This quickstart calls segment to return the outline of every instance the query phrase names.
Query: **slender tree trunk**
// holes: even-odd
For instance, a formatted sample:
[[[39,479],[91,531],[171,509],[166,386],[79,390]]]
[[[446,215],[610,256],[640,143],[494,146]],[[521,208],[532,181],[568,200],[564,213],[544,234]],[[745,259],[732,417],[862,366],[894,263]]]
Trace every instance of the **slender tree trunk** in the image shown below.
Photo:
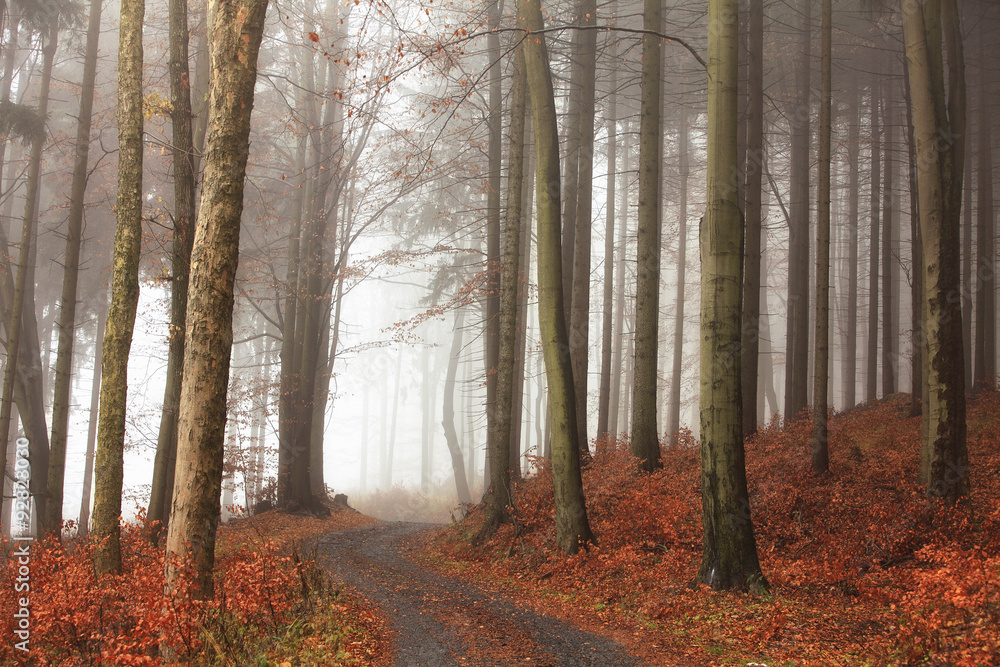
[[[124,0],[121,5],[119,38],[118,116],[119,138],[118,190],[116,205],[117,220],[114,250],[111,298],[105,333],[96,459],[97,472],[93,518],[93,535],[98,546],[92,556],[97,574],[121,573],[120,524],[124,462],[124,443],[128,380],[127,368],[139,295],[138,272],[141,238],[143,148],[142,72],[143,60],[142,29],[145,11],[144,0]]]
[[[856,79],[851,84],[849,105],[850,123],[847,150],[847,156],[849,173],[848,180],[848,217],[846,223],[848,254],[848,261],[846,281],[848,289],[843,368],[844,407],[849,409],[857,405],[857,351],[858,317],[859,235],[859,212],[860,108],[859,89]]]
[[[595,120],[596,46],[597,32],[593,30],[580,30],[577,35],[579,47],[578,55],[581,78],[579,117],[579,156],[576,215],[572,275],[572,295],[569,303],[571,315],[569,319],[570,348],[577,406],[577,423],[581,453],[585,456],[589,454],[588,416],[589,335],[592,234],[592,203]],[[584,27],[594,27],[597,19],[597,0],[580,0],[580,21]],[[567,192],[567,196],[573,196],[573,192]]]
[[[537,38],[522,42],[532,109],[536,156],[536,186],[538,229],[539,320],[551,411],[552,458],[555,500],[556,543],[564,553],[571,554],[594,540],[588,521],[583,492],[573,375],[568,352],[569,338],[564,317],[560,231],[560,182],[558,134],[552,81],[544,34],[539,34]],[[544,29],[539,0],[518,0],[518,23],[521,28],[536,33]]]
[[[507,203],[504,234],[504,252],[500,290],[499,331],[499,351],[497,367],[497,397],[493,422],[495,430],[490,449],[490,472],[489,487],[484,499],[489,509],[489,517],[482,532],[477,536],[479,540],[501,523],[509,520],[509,510],[513,505],[509,468],[515,358],[518,285],[520,272],[521,210],[524,161],[524,136],[526,103],[526,85],[522,52],[518,49],[510,105],[511,121]]]
[[[882,226],[882,287],[881,291],[882,303],[882,395],[887,396],[896,392],[896,340],[897,336],[895,317],[897,305],[893,299],[893,292],[896,262],[893,256],[893,246],[898,230],[893,230],[894,214],[894,126],[892,85],[887,83],[883,89],[884,145],[883,149],[884,171],[882,193],[883,203]]]
[[[809,169],[810,137],[811,21],[813,0],[803,0],[799,55],[802,60],[796,70],[796,88],[798,92],[792,124],[791,176],[789,244],[788,320],[786,342],[785,417],[792,420],[807,404],[809,328],[809,269],[810,243],[809,204],[810,198]]]
[[[738,187],[731,177],[737,171],[737,127],[738,25],[737,0],[709,0],[708,86],[708,154],[707,211],[701,227],[702,291],[701,324],[701,480],[703,515],[703,558],[696,580],[717,589],[762,589],[767,587],[758,562],[746,480],[742,430],[740,386],[741,290],[743,255],[743,229],[738,203]]]
[[[910,417],[921,416],[924,403],[923,390],[924,360],[925,354],[923,342],[923,282],[924,268],[922,264],[923,254],[919,218],[918,176],[912,113],[912,104],[907,65],[904,59],[904,85],[907,128],[908,178],[910,197],[911,269],[911,346],[912,350],[911,369],[912,380]]]
[[[194,566],[195,595],[210,600],[212,596],[215,537],[219,519],[227,390],[232,343],[232,317],[246,166],[249,152],[250,123],[257,72],[257,58],[264,28],[267,0],[209,0],[210,33],[211,91],[205,172],[199,216],[192,253],[183,375],[179,413],[176,478],[166,549],[175,558],[167,563],[167,586],[174,587],[185,559]]]
[[[399,403],[401,384],[403,350],[401,345],[397,353],[395,371],[395,384],[394,389],[391,420],[389,426],[389,433],[386,445],[386,454],[382,471],[382,487],[386,492],[392,489],[392,471],[394,459],[399,408]]]
[[[819,128],[818,203],[816,300],[814,399],[813,420],[812,465],[814,471],[821,474],[829,470],[828,431],[827,417],[828,413],[830,297],[830,227],[832,111],[832,0],[822,0],[821,39],[821,93]]]
[[[489,70],[489,109],[487,123],[489,133],[488,156],[487,239],[487,292],[485,300],[486,314],[486,329],[485,346],[487,405],[487,450],[492,452],[496,443],[492,440],[497,432],[496,418],[506,419],[507,415],[496,411],[497,395],[497,370],[500,340],[500,331],[501,214],[502,134],[502,88],[500,60],[501,56],[499,33],[495,30],[499,25],[502,13],[502,0],[491,0],[489,18],[490,32],[487,38],[489,63],[494,64]],[[509,445],[508,439],[502,446],[506,452]],[[491,455],[486,457],[489,464]]]
[[[635,351],[632,413],[631,451],[639,460],[641,470],[651,471],[661,466],[656,412],[657,392],[658,333],[660,272],[660,191],[662,148],[660,129],[660,108],[661,46],[659,36],[648,34],[643,37],[641,99],[639,141],[639,189],[638,212]],[[643,24],[646,31],[659,31],[662,26],[662,0],[644,0]]]
[[[101,384],[103,349],[102,342],[104,337],[107,312],[106,304],[102,303],[99,308],[95,337],[94,370],[92,379],[91,398],[88,425],[88,434],[82,490],[77,533],[77,538],[86,538],[90,530],[91,500],[94,469],[100,393]]]
[[[47,486],[48,501],[46,515],[41,517],[39,523],[42,533],[61,537],[61,529],[67,433],[71,399],[73,348],[76,331],[76,311],[84,201],[87,185],[90,135],[99,39],[102,0],[91,0],[90,9],[75,151],[68,216],[66,226],[66,253],[58,325],[58,347],[54,386],[52,428]]]
[[[617,197],[619,203],[618,222],[617,259],[613,257],[608,260],[616,262],[615,311],[611,375],[611,392],[609,400],[609,430],[616,439],[622,430],[619,418],[621,403],[621,394],[624,382],[622,375],[625,304],[626,260],[625,262],[627,232],[628,192],[630,137],[628,120],[625,120],[623,126],[624,131],[622,157],[622,164],[620,172],[620,193]]]
[[[865,400],[870,403],[877,398],[879,317],[878,310],[880,208],[881,176],[881,148],[879,102],[880,94],[878,73],[873,73],[871,82],[870,105],[871,140],[871,174],[869,258],[868,328],[866,362],[866,387]]]
[[[158,438],[148,513],[148,520],[166,523],[170,515],[177,447],[177,423],[182,377],[188,284],[195,215],[195,186],[194,155],[188,49],[189,35],[186,0],[171,0],[169,4],[171,111],[173,137],[174,199],[175,203],[171,274],[171,316],[166,384]]]
[[[742,330],[742,367],[741,372],[743,411],[743,435],[752,435],[757,429],[757,397],[760,327],[761,249],[762,219],[762,187],[764,136],[763,42],[764,24],[764,0],[752,0],[749,4],[747,102],[745,168],[746,178],[745,197],[746,241],[743,286],[744,300]]]
[[[977,144],[978,162],[977,166],[978,176],[976,279],[976,296],[975,319],[976,324],[975,347],[974,386],[979,388],[992,385],[997,372],[996,359],[996,313],[994,221],[994,193],[992,155],[992,120],[989,109],[990,93],[985,67],[980,70],[979,125]],[[981,52],[986,53],[985,44]]]
[[[609,427],[611,406],[612,382],[619,382],[618,378],[612,379],[612,353],[614,329],[614,244],[615,221],[617,142],[617,70],[613,67],[610,73],[608,104],[606,121],[608,134],[607,147],[607,163],[605,235],[603,283],[601,366],[598,409],[597,442],[606,444],[611,435]],[[609,60],[613,62],[617,60],[617,42],[612,36],[606,48]],[[613,15],[616,4],[612,8]]]
[[[455,319],[454,332],[445,381],[444,389],[442,425],[450,455],[459,503],[463,505],[472,503],[461,447],[455,425],[455,415],[454,402],[457,374],[462,346],[462,329],[464,325],[464,310],[459,309]]]
[[[679,220],[676,301],[672,353],[672,367],[666,431],[668,442],[672,445],[676,444],[679,428],[684,332],[688,220],[688,201],[689,161],[690,144],[689,140],[688,115],[686,109],[682,109],[679,126]],[[752,198],[752,194],[748,192],[748,198]]]

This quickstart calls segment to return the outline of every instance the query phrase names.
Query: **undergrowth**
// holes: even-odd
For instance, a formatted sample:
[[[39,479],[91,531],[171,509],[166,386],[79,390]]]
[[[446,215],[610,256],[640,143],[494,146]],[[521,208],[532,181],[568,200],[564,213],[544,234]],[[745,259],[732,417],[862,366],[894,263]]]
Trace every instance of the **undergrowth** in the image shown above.
[[[95,577],[91,563],[92,541],[70,541],[63,545],[49,539],[31,544],[28,565],[28,592],[17,592],[19,560],[11,557],[0,569],[0,633],[15,640],[0,642],[0,663],[38,666],[117,665],[152,666],[167,664],[252,667],[258,666],[368,665],[380,651],[375,618],[336,588],[315,562],[315,553],[303,557],[300,549],[310,536],[373,520],[361,515],[348,516],[346,511],[328,521],[273,512],[243,520],[220,531],[216,560],[214,599],[206,602],[191,597],[186,575],[171,596],[164,592],[165,553],[149,541],[149,527],[140,523],[121,527],[123,570],[121,575]],[[15,617],[22,596],[29,598],[28,653],[17,648]],[[165,652],[174,656],[168,663],[160,656]]]
[[[663,470],[639,476],[626,442],[598,443],[596,456],[583,470],[588,513],[599,544],[570,558],[560,555],[554,541],[552,476],[546,460],[535,460],[539,472],[516,486],[515,525],[505,526],[479,549],[467,543],[482,517],[475,513],[432,545],[432,552],[464,573],[508,586],[513,582],[538,604],[562,607],[560,613],[575,615],[581,610],[622,630],[651,664],[940,665],[976,666],[1000,662],[1000,393],[988,391],[969,404],[968,433],[972,495],[969,508],[957,509],[930,503],[918,483],[920,417],[909,418],[909,397],[900,395],[832,417],[830,424],[831,473],[817,478],[810,469],[811,420],[804,417],[783,425],[773,421],[746,443],[746,455],[752,515],[762,567],[772,586],[770,595],[756,597],[712,591],[692,584],[701,558],[701,517],[698,446],[688,433],[682,433],[677,446],[663,450]]]

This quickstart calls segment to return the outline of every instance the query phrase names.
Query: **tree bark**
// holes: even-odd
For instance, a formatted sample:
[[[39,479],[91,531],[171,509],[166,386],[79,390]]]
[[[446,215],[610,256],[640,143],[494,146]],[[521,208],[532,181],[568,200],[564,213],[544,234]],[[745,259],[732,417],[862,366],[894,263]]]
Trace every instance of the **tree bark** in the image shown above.
[[[607,145],[607,164],[605,234],[603,283],[601,363],[598,409],[597,442],[606,444],[611,435],[609,427],[610,408],[612,389],[612,354],[614,327],[614,251],[615,215],[617,164],[617,70],[613,67],[610,73],[607,116],[606,120],[608,136]],[[611,37],[606,48],[609,60],[613,62],[617,60],[617,41]],[[615,3],[612,7],[612,16],[614,13]],[[614,382],[620,381],[615,377]]]
[[[850,124],[847,148],[848,171],[848,216],[846,221],[848,244],[847,304],[843,370],[844,407],[850,409],[857,404],[857,351],[858,317],[859,235],[859,212],[860,108],[859,89],[856,79],[851,83],[849,104]]]
[[[792,126],[791,173],[789,239],[789,257],[788,314],[786,338],[785,418],[792,419],[807,405],[809,322],[809,276],[810,236],[809,211],[810,189],[809,178],[810,128],[811,30],[812,0],[803,0],[803,14],[799,54],[802,59],[796,70],[796,86],[798,97],[793,110]]]
[[[611,259],[617,264],[614,302],[616,306],[614,326],[614,339],[612,355],[611,380],[611,392],[609,400],[609,430],[616,439],[623,429],[619,418],[623,385],[630,385],[622,377],[625,306],[626,261],[625,260],[627,233],[628,187],[630,140],[629,123],[627,119],[623,123],[624,133],[622,151],[622,163],[620,171],[620,193],[617,197],[619,203],[617,251],[616,257]]]
[[[91,501],[95,456],[101,382],[103,350],[102,342],[104,337],[107,312],[106,303],[102,302],[99,308],[95,338],[95,346],[94,369],[92,380],[91,397],[88,425],[88,434],[79,518],[77,526],[77,537],[82,539],[87,537],[90,529]]]
[[[544,33],[528,37],[522,42],[532,110],[536,156],[536,202],[538,225],[538,245],[539,317],[551,412],[551,440],[555,501],[556,542],[563,553],[572,554],[595,540],[588,521],[583,492],[573,375],[568,350],[569,339],[564,316],[560,227],[560,180],[558,134],[553,89]],[[539,0],[518,0],[518,26],[530,33],[537,33],[544,28]]]
[[[458,309],[455,320],[453,338],[446,375],[444,389],[442,423],[446,441],[449,450],[459,504],[464,505],[472,504],[472,500],[467,478],[464,458],[455,425],[455,417],[454,400],[457,374],[462,345],[462,331],[464,324],[464,310]]]
[[[210,31],[211,93],[204,182],[192,253],[183,375],[178,426],[177,473],[167,540],[167,553],[173,555],[167,566],[167,586],[174,587],[184,560],[194,565],[194,594],[204,599],[212,598],[215,536],[219,519],[227,390],[232,343],[233,286],[237,267],[244,181],[249,150],[250,121],[257,71],[257,58],[264,27],[267,0],[209,0]]]
[[[520,273],[521,209],[524,160],[524,141],[526,86],[522,52],[518,50],[515,55],[516,63],[510,105],[511,121],[507,203],[504,234],[504,251],[500,289],[499,338],[496,403],[490,407],[496,411],[493,419],[494,431],[490,448],[490,472],[489,487],[484,498],[489,514],[483,530],[476,538],[481,539],[498,525],[509,520],[509,510],[513,505],[510,474],[510,451],[514,380],[514,360],[517,340],[516,331],[518,288]]]
[[[812,468],[816,473],[823,474],[829,470],[828,414],[830,297],[830,238],[832,107],[832,0],[822,0],[821,37],[821,77],[819,134],[817,258],[816,299],[814,396],[813,419]]]
[[[879,274],[880,194],[881,190],[881,148],[879,102],[880,97],[879,78],[878,73],[872,73],[870,100],[871,145],[870,176],[870,215],[868,325],[866,363],[866,386],[865,401],[871,402],[877,399],[879,310],[878,306]]]
[[[187,297],[195,215],[195,179],[191,96],[188,49],[189,35],[186,0],[169,0],[169,11],[171,114],[173,136],[174,204],[171,276],[171,315],[167,375],[147,518],[150,522],[159,521],[164,524],[157,537],[165,530],[170,513],[175,475],[178,411],[182,379]]]
[[[97,471],[93,520],[93,537],[98,546],[93,554],[94,568],[98,574],[120,573],[122,566],[120,543],[120,524],[124,462],[124,441],[128,383],[127,368],[139,295],[138,272],[141,238],[143,146],[142,72],[143,60],[142,29],[145,10],[144,0],[124,0],[121,5],[119,39],[118,115],[119,139],[118,190],[116,205],[117,221],[114,248],[112,288],[104,341],[96,462]]]
[[[661,233],[660,226],[660,190],[662,151],[660,128],[660,105],[661,50],[660,37],[647,33],[643,38],[639,148],[639,188],[638,211],[635,351],[632,408],[631,452],[639,459],[640,470],[651,471],[661,466],[656,412],[657,394],[658,337]],[[646,31],[659,31],[662,26],[662,0],[644,0],[643,25]]]
[[[884,174],[881,194],[883,202],[882,225],[882,285],[881,289],[882,307],[882,395],[887,396],[896,392],[896,373],[898,362],[896,355],[896,344],[897,336],[895,316],[897,305],[894,301],[893,296],[896,274],[896,263],[893,253],[893,246],[899,231],[893,229],[895,212],[894,193],[894,129],[892,84],[885,83],[883,90],[884,147],[883,145]]]
[[[688,118],[687,110],[682,108],[679,126],[679,220],[676,301],[672,353],[672,366],[670,390],[668,405],[666,435],[671,446],[676,445],[679,428],[679,414],[680,410],[684,331],[688,221],[688,192],[690,149]],[[748,191],[748,198],[752,196]]]
[[[742,431],[740,385],[740,347],[743,228],[738,202],[738,186],[732,177],[737,171],[738,0],[709,0],[708,81],[708,145],[707,208],[700,235],[702,270],[700,419],[701,423],[701,482],[703,513],[703,558],[696,580],[717,589],[762,590],[768,586],[759,567],[747,489]]]
[[[973,383],[976,388],[991,387],[997,373],[996,360],[996,334],[994,224],[994,192],[992,154],[992,121],[989,108],[990,92],[985,67],[980,70],[979,127],[977,146],[978,196],[977,207],[976,258],[975,358]]]
[[[921,481],[926,484],[928,496],[954,503],[969,494],[968,456],[966,443],[965,392],[960,302],[950,297],[958,293],[960,275],[958,234],[964,141],[964,63],[961,53],[956,8],[952,0],[929,0],[903,4],[904,42],[908,61],[917,157],[920,222],[923,247],[926,374],[924,380],[928,388],[921,461]],[[942,22],[949,45],[949,102],[946,107],[942,49]],[[956,142],[943,144],[938,139],[942,130]]]
[[[579,136],[577,198],[572,275],[572,294],[569,304],[571,314],[569,320],[570,347],[577,407],[577,423],[581,453],[585,456],[589,454],[588,417],[589,333],[592,236],[592,206],[595,111],[596,55],[597,32],[593,30],[581,30],[577,33],[580,76]],[[597,18],[597,0],[580,0],[580,20],[583,27],[595,27]],[[567,196],[573,196],[573,192],[567,192]]]
[[[746,242],[743,286],[742,365],[741,373],[743,410],[743,433],[747,436],[757,431],[757,397],[760,327],[762,202],[762,186],[764,139],[763,37],[764,29],[764,0],[752,0],[749,4],[747,102],[745,168],[744,212],[746,223]]]

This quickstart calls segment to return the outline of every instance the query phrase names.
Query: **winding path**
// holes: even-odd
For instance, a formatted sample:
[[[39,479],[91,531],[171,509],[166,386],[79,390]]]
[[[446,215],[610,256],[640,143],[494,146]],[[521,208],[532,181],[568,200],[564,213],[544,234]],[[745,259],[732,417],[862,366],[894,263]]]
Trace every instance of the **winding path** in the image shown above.
[[[379,523],[372,526],[324,535],[319,540],[319,561],[334,577],[345,582],[376,608],[387,621],[392,636],[394,664],[404,667],[442,667],[456,665],[534,665],[552,667],[614,666],[627,667],[638,664],[620,645],[611,640],[585,632],[564,621],[541,615],[518,606],[510,598],[491,596],[471,583],[429,570],[407,558],[410,538],[421,531],[440,527],[429,524],[397,523]]]

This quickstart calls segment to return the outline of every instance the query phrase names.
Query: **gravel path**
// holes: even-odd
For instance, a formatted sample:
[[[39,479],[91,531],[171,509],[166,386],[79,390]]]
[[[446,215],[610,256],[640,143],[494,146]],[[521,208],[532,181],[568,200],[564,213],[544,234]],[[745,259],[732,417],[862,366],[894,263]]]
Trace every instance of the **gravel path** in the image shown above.
[[[319,541],[319,561],[332,575],[357,591],[385,617],[392,635],[394,664],[405,667],[440,667],[456,665],[480,665],[492,667],[507,665],[534,665],[554,667],[602,666],[625,667],[638,664],[620,645],[608,639],[585,632],[563,621],[540,615],[520,607],[507,598],[491,597],[472,584],[431,571],[405,557],[410,539],[419,531],[440,528],[429,524],[397,523],[380,523],[372,526],[324,535]]]

